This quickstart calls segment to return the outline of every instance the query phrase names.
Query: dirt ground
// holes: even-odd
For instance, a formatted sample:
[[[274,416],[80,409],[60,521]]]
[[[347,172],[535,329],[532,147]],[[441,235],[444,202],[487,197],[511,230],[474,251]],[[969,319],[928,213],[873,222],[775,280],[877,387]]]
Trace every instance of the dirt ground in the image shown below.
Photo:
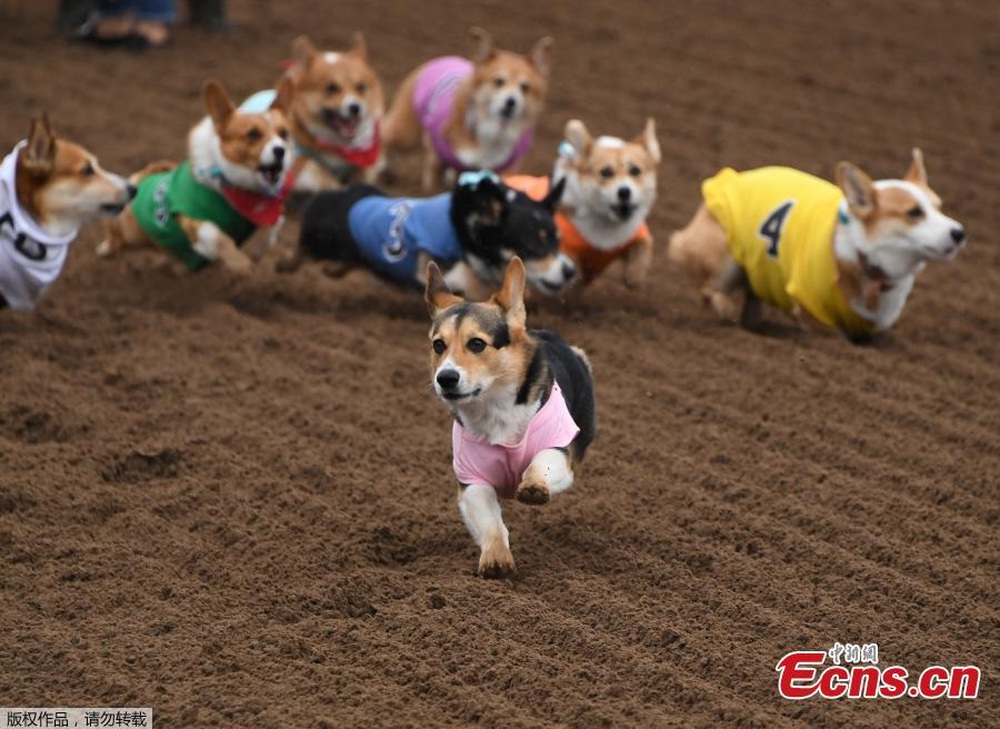
[[[223,36],[181,26],[170,49],[135,56],[73,45],[58,35],[49,3],[0,4],[0,149],[23,137],[31,114],[48,108],[57,130],[90,146],[110,169],[126,172],[157,158],[182,155],[186,130],[200,115],[199,84],[213,74],[240,96],[270,84],[293,36],[308,31],[319,47],[341,48],[361,28],[390,92],[411,66],[434,55],[465,51],[468,25],[488,27],[502,46],[526,50],[542,34],[558,39],[550,101],[525,171],[546,172],[567,119],[580,116],[594,132],[630,135],[655,116],[664,153],[660,198],[651,221],[659,253],[647,288],[629,292],[613,270],[576,301],[548,302],[530,318],[588,349],[595,367],[602,429],[574,489],[545,508],[506,507],[520,577],[507,582],[475,578],[476,550],[455,509],[448,415],[428,389],[426,319],[422,301],[359,272],[335,282],[310,269],[287,277],[272,273],[272,252],[246,281],[230,281],[218,270],[179,278],[142,255],[101,262],[93,252],[101,230],[89,226],[75,245],[65,274],[33,315],[0,312],[0,704],[8,706],[153,706],[158,727],[488,726],[493,727],[998,727],[1000,450],[1000,241],[995,230],[1000,172],[1000,4],[925,1],[542,2],[230,0],[236,30]],[[667,264],[663,245],[696,206],[700,181],[724,165],[788,164],[828,177],[839,158],[853,159],[877,177],[900,176],[914,144],[924,149],[931,181],[972,238],[956,262],[927,268],[897,329],[868,348],[797,331],[776,315],[764,336],[717,324]],[[778,697],[775,664],[788,650],[827,648],[835,642],[878,643],[882,666],[977,665],[985,672],[977,700],[786,701]]]

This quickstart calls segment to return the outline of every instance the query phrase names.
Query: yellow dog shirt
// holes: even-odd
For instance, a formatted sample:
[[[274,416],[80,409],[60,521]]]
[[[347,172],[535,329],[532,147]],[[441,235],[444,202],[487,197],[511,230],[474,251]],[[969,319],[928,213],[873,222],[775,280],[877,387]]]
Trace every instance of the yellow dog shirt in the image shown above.
[[[783,167],[767,167],[739,173],[728,167],[703,183],[702,190],[706,205],[725,230],[729,251],[746,272],[753,292],[763,301],[791,313],[797,302],[820,322],[852,334],[872,333],[876,326],[852,310],[837,285],[838,275],[833,252],[833,239],[843,193],[837,186],[801,171]]]

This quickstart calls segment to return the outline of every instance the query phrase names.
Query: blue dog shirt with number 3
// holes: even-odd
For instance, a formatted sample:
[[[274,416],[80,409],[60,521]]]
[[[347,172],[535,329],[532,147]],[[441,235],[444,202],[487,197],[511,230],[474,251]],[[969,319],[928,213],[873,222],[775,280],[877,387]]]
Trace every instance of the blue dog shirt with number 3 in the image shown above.
[[[462,248],[450,219],[451,193],[445,193],[428,199],[396,198],[373,196],[363,198],[351,207],[348,218],[351,233],[365,259],[380,273],[392,279],[408,283],[415,281],[420,252],[425,252],[436,261],[447,263],[456,261],[462,257]]]

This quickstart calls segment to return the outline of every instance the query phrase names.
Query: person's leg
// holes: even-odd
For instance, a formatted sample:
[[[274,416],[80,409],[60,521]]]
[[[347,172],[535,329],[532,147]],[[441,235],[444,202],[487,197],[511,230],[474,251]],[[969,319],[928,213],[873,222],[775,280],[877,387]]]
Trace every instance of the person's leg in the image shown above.
[[[132,31],[131,3],[127,0],[97,0],[95,7],[97,15],[88,31],[95,39],[109,42],[125,39]]]
[[[169,33],[168,24],[174,23],[177,18],[176,5],[175,0],[132,0],[131,4],[135,17],[135,24],[134,31],[148,41],[151,46],[163,46],[169,39]]]

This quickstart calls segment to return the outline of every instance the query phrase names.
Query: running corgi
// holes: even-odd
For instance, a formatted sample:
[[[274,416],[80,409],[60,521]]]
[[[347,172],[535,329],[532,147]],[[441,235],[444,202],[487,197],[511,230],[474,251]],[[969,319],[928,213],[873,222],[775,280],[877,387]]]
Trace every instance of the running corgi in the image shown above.
[[[648,119],[642,133],[630,141],[608,136],[593,138],[581,120],[571,120],[567,124],[552,179],[566,181],[566,187],[556,219],[560,232],[560,249],[575,262],[583,285],[590,283],[612,263],[620,259],[625,261],[624,278],[628,287],[640,287],[644,281],[652,259],[654,242],[646,221],[656,198],[657,172],[661,157],[653,119]],[[549,185],[547,178],[516,175],[504,179],[509,185],[534,197],[545,196]]]
[[[189,159],[179,165],[168,162],[154,163],[131,177],[139,189],[136,197],[120,216],[107,225],[107,236],[96,251],[105,258],[124,248],[158,245],[173,254],[193,272],[218,259],[231,272],[247,273],[253,262],[240,247],[261,226],[270,227],[272,245],[283,218],[283,207],[294,180],[291,171],[295,156],[285,111],[291,92],[290,80],[285,79],[270,109],[261,113],[237,111],[221,83],[210,79],[203,87],[203,102],[208,114],[191,131],[188,138]]]
[[[443,170],[460,171],[475,169],[506,170],[529,150],[533,139],[533,130],[544,104],[551,63],[553,40],[548,37],[540,39],[527,56],[497,49],[491,36],[481,28],[472,28],[469,33],[476,47],[471,60],[454,56],[436,58],[420,66],[405,78],[395,96],[385,120],[385,143],[388,150],[411,150],[424,143],[423,190],[430,190],[441,184]]]
[[[503,577],[516,572],[507,529],[502,519],[499,499],[513,499],[528,505],[541,505],[573,485],[575,471],[597,431],[596,406],[591,367],[584,351],[569,345],[552,331],[527,329],[524,301],[525,270],[520,258],[511,259],[500,291],[486,303],[472,303],[451,293],[435,263],[428,266],[425,296],[432,321],[430,333],[432,383],[436,394],[453,413],[453,466],[459,485],[458,504],[462,517],[481,550],[478,572],[483,577]]]
[[[359,180],[374,184],[385,165],[381,127],[384,114],[384,96],[380,79],[369,61],[365,37],[360,32],[355,34],[353,46],[345,51],[322,51],[315,48],[307,36],[299,36],[292,43],[292,58],[284,75],[292,81],[293,91],[288,111],[297,157],[294,170],[294,189],[298,192],[315,192],[339,188],[343,183]],[[267,90],[254,94],[240,105],[242,111],[263,112],[273,103],[277,91]]]
[[[853,163],[841,162],[836,169],[836,185],[791,168],[769,167],[739,173],[727,168],[702,184],[704,202],[687,227],[672,236],[668,255],[695,278],[704,299],[722,316],[752,327],[758,322],[762,301],[794,314],[802,323],[815,323],[842,331],[851,341],[865,341],[877,332],[891,328],[900,317],[916,278],[928,261],[953,259],[967,241],[966,229],[957,221],[940,213],[941,200],[928,184],[921,150],[915,149],[905,178],[873,181]]]
[[[65,263],[70,245],[85,222],[120,213],[136,193],[135,188],[123,177],[104,171],[94,155],[79,145],[55,136],[45,114],[32,119],[29,136],[0,162],[0,308],[33,310],[43,293],[59,276]]]

